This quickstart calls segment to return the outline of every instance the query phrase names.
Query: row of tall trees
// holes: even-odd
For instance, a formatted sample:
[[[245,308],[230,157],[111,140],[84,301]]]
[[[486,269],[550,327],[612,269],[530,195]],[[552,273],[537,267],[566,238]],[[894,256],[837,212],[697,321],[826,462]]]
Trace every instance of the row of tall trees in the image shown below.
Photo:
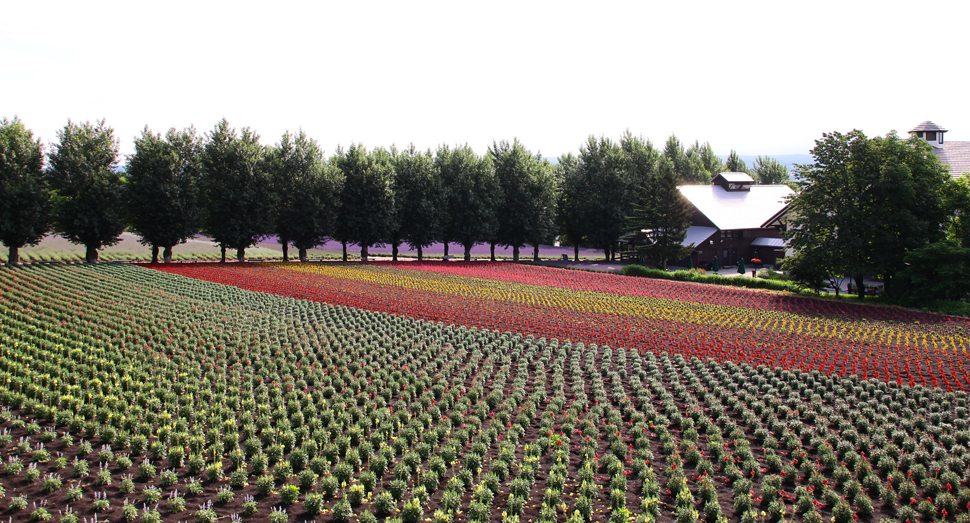
[[[707,143],[684,146],[672,135],[660,151],[649,141],[626,132],[618,141],[590,136],[577,156],[565,155],[555,167],[517,140],[496,142],[481,156],[467,146],[442,146],[435,150],[367,148],[359,144],[339,149],[327,160],[317,142],[302,132],[284,134],[276,144],[266,147],[251,128],[234,129],[224,119],[202,136],[193,128],[157,133],[145,128],[123,167],[118,162],[119,143],[112,129],[101,122],[76,124],[69,121],[45,158],[43,146],[18,119],[1,121],[0,238],[10,250],[10,260],[16,264],[19,247],[35,244],[52,231],[87,248],[87,261],[97,261],[99,249],[117,243],[126,228],[152,249],[154,260],[171,261],[173,248],[199,233],[206,233],[214,242],[243,261],[246,250],[268,235],[277,235],[287,261],[291,244],[305,261],[308,250],[332,238],[342,243],[346,260],[348,245],[359,245],[364,259],[374,245],[390,245],[395,259],[402,243],[419,252],[437,242],[460,245],[467,260],[474,245],[505,246],[511,247],[515,260],[527,244],[538,258],[538,246],[561,238],[578,249],[580,245],[600,248],[611,259],[617,238],[629,230],[650,230],[653,243],[644,253],[659,262],[682,257],[680,245],[688,224],[689,208],[676,187],[685,183],[709,183],[712,175],[727,168]]]

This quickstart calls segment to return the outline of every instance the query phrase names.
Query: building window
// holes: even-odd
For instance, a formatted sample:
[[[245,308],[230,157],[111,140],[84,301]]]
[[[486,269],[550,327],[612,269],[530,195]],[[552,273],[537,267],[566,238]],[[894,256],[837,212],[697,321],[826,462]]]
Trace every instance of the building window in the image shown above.
[[[933,131],[931,132],[926,132],[926,140],[931,141],[936,141],[937,137],[937,132]]]
[[[725,262],[726,263],[728,259],[728,251],[727,249],[723,249],[723,254],[722,258]]]
[[[924,138],[924,133],[921,131],[919,131],[915,134],[920,138]]]

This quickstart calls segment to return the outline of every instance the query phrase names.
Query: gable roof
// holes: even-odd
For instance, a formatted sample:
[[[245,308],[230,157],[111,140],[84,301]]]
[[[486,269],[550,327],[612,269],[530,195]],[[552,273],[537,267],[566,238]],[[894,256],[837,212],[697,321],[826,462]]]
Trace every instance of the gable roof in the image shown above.
[[[946,132],[947,130],[930,121],[924,121],[909,131],[909,132],[932,131],[939,131]]]
[[[720,230],[758,229],[787,207],[786,198],[795,193],[786,185],[751,185],[749,191],[728,191],[718,185],[685,185],[678,188],[696,210],[704,215]]]
[[[937,148],[933,151],[940,159],[945,164],[950,166],[950,175],[955,178],[965,172],[970,171],[970,141],[956,141],[954,142],[945,142],[942,148]]]

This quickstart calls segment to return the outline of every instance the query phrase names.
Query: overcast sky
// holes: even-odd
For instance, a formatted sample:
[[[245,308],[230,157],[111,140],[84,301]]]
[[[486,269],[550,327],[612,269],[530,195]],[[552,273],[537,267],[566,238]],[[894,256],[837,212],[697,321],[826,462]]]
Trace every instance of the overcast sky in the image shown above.
[[[338,144],[362,143],[368,147],[415,144],[420,148],[467,142],[480,154],[495,140],[518,138],[530,149],[549,157],[577,151],[589,134],[617,138],[626,128],[661,145],[672,132],[685,142],[708,141],[717,153],[766,154],[807,153],[823,132],[861,129],[871,136],[906,131],[927,118],[950,130],[949,140],[970,140],[970,104],[966,103],[967,57],[966,21],[957,2],[674,2],[535,2],[515,1],[377,2],[342,0],[338,2],[74,2],[4,2],[0,27],[0,118],[17,116],[47,143],[68,121],[104,120],[115,129],[125,155],[146,124],[154,131],[191,126],[208,133],[223,116],[235,127],[252,127],[270,145],[286,130],[305,129],[330,155]]]

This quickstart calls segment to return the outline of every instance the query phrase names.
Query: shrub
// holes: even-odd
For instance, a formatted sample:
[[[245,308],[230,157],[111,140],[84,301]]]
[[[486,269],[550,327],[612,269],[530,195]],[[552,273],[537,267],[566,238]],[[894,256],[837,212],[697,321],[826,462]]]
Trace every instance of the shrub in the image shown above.
[[[263,474],[257,479],[256,483],[256,487],[257,493],[263,496],[269,495],[273,490],[275,486],[275,482],[273,476],[268,474]]]
[[[396,500],[389,491],[381,491],[374,496],[373,504],[378,517],[385,518],[392,514],[395,510]],[[443,497],[442,504],[445,504],[445,500]],[[444,494],[447,496],[448,492]]]
[[[338,523],[344,523],[350,520],[353,515],[353,510],[350,504],[345,500],[340,500],[334,504],[331,510],[331,520]]]

